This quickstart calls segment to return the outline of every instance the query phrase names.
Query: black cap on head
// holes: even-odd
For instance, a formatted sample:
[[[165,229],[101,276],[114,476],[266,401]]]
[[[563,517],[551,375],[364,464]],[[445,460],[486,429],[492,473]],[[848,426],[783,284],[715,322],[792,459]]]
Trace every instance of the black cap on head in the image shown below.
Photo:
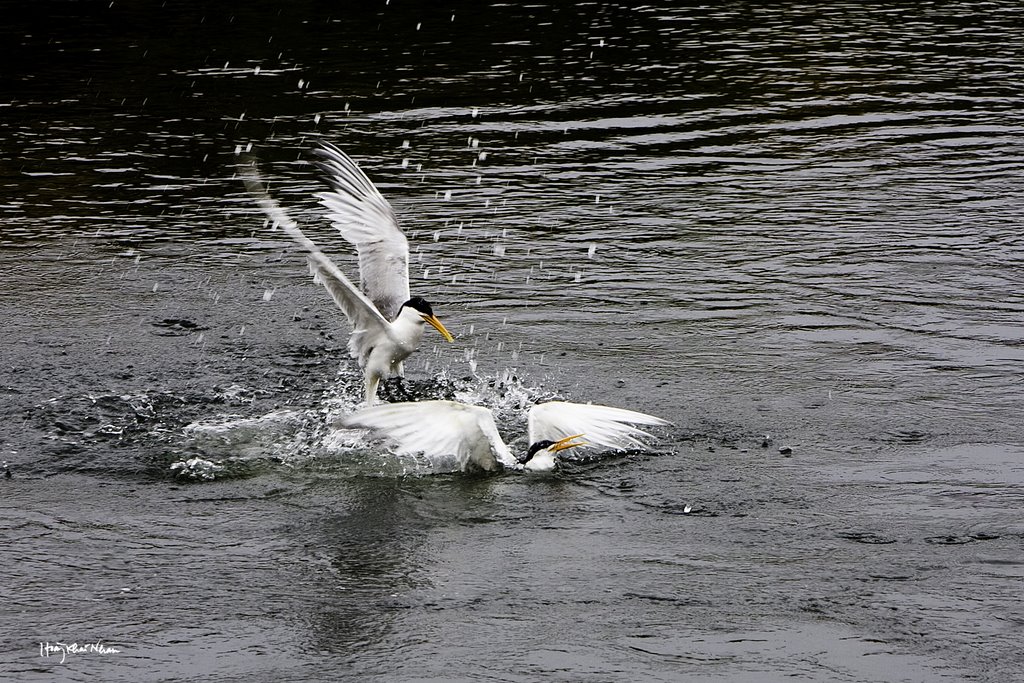
[[[402,307],[409,307],[419,312],[430,316],[434,315],[430,304],[423,298],[417,296],[409,299],[409,300],[402,304]]]
[[[549,440],[542,440],[531,445],[524,456],[520,457],[519,460],[520,464],[524,464],[534,457],[534,455],[541,450],[553,446],[556,442]]]

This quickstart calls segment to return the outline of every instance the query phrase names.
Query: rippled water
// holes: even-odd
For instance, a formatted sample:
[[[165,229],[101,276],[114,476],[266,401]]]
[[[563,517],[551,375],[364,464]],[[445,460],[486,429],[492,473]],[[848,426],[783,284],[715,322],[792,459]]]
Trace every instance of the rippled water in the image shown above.
[[[1022,209],[1024,10],[1009,2],[787,4],[783,7],[459,4],[438,9],[383,3],[341,11],[318,2],[254,3],[230,11],[191,2],[163,6],[34,3],[2,28],[0,199],[0,311],[4,324],[2,527],[0,673],[15,680],[305,679],[440,680],[1021,681],[1024,455]],[[408,365],[416,392],[493,404],[510,439],[522,428],[518,407],[549,396],[633,407],[673,421],[648,451],[579,461],[553,477],[470,477],[366,449],[329,429],[359,399],[358,380],[345,356],[346,328],[285,237],[268,229],[234,174],[239,152],[257,157],[274,193],[350,273],[355,262],[321,219],[307,150],[321,137],[352,153],[395,206],[414,245],[413,289],[432,301],[457,343],[430,342]],[[102,642],[121,652],[41,656],[39,643]]]

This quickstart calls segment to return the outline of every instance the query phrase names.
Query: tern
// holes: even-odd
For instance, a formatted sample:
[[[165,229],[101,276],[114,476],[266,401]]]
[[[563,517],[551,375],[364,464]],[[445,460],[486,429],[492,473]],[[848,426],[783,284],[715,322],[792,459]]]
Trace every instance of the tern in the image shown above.
[[[380,379],[404,376],[403,363],[419,346],[426,324],[432,325],[449,343],[454,338],[435,315],[430,304],[422,297],[410,295],[408,267],[409,246],[390,204],[353,160],[333,144],[322,142],[313,152],[321,158],[315,165],[325,173],[332,190],[317,195],[329,218],[342,237],[357,248],[361,287],[357,288],[333,262],[310,240],[267,192],[254,164],[240,169],[247,187],[269,219],[305,250],[313,279],[322,284],[354,328],[347,346],[363,371],[366,404],[373,405]]]
[[[651,415],[615,407],[555,401],[534,405],[528,412],[528,451],[516,459],[499,435],[492,412],[488,408],[451,401],[432,400],[388,404],[368,407],[341,418],[338,425],[345,428],[366,428],[393,441],[399,454],[422,454],[433,458],[456,457],[461,470],[477,468],[487,471],[521,468],[533,472],[550,471],[556,467],[558,454],[563,450],[584,446],[615,450],[642,447],[649,434],[631,425],[670,425],[667,421]]]

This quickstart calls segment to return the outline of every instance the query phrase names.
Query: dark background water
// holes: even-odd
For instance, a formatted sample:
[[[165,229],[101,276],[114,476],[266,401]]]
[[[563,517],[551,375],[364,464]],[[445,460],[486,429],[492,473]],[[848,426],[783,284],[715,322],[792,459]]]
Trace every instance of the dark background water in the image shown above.
[[[5,3],[0,35],[2,452],[13,477],[1,480],[0,674],[15,680],[316,679],[444,680],[813,680],[846,681],[1022,680],[1022,368],[1022,9],[1012,2],[723,4],[714,6],[376,3],[115,3]],[[396,208],[413,244],[413,289],[429,298],[457,339],[453,346],[427,345],[408,366],[413,376],[502,407],[502,429],[516,435],[515,403],[553,394],[653,412],[674,422],[651,451],[579,463],[548,479],[449,475],[337,444],[326,424],[359,397],[345,353],[346,329],[290,244],[265,226],[234,174],[240,151],[258,159],[278,198],[350,273],[355,263],[320,217],[307,150],[324,137],[356,157]],[[122,652],[40,657],[39,642],[100,640]],[[170,468],[195,456],[221,465],[211,481],[189,481]]]

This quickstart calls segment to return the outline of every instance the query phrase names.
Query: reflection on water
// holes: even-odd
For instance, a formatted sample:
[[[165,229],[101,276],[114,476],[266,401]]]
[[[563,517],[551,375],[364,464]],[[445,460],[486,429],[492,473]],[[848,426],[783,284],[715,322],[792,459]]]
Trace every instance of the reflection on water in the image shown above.
[[[1012,2],[957,2],[901,7],[877,2],[679,7],[614,3],[409,5],[383,2],[341,9],[310,1],[223,8],[195,2],[70,4],[46,0],[24,6],[0,28],[3,47],[0,270],[5,325],[3,458],[10,466],[6,512],[19,531],[3,585],[37,588],[46,580],[111,589],[116,610],[76,601],[60,624],[33,598],[10,596],[20,613],[7,652],[22,652],[25,641],[92,637],[86,624],[101,624],[109,641],[138,641],[131,660],[79,662],[68,678],[146,679],[143,670],[246,676],[266,652],[233,644],[232,632],[295,655],[283,677],[320,678],[328,668],[386,678],[401,654],[408,677],[464,672],[526,681],[553,672],[603,679],[625,670],[654,679],[678,674],[737,681],[800,661],[806,674],[829,680],[934,680],[941,675],[918,658],[941,656],[980,680],[1011,680],[1022,664],[1012,630],[1023,618],[1007,586],[1019,578],[1019,431],[1022,333],[1021,132],[1022,9]],[[546,481],[393,478],[326,457],[299,458],[344,388],[345,329],[289,242],[265,227],[233,172],[238,150],[258,157],[276,195],[350,274],[355,262],[321,218],[307,149],[323,136],[355,156],[395,206],[413,245],[412,279],[458,336],[454,347],[424,348],[408,367],[416,377],[518,374],[528,389],[657,413],[677,424],[662,452],[608,460]],[[167,514],[169,465],[196,456],[229,459],[229,479],[180,489],[224,491]],[[44,677],[35,660],[17,655],[19,678]],[[481,636],[500,654],[493,669],[476,655]],[[186,425],[245,427],[198,438]],[[156,481],[121,499],[106,488]],[[827,656],[807,665],[807,633]],[[114,528],[69,522],[110,514]],[[870,655],[888,668],[843,667]],[[109,554],[125,534],[146,542]],[[252,546],[226,541],[244,530]],[[680,642],[677,623],[695,636]]]

